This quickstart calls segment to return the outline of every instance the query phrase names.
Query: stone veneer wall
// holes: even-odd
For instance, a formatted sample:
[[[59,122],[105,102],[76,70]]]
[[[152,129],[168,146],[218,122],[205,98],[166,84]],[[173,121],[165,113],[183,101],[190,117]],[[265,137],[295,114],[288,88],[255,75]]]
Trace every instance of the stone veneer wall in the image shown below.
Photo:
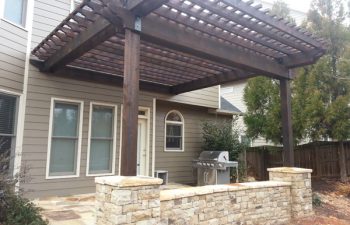
[[[246,183],[229,185],[216,185],[160,191],[159,187],[162,181],[156,178],[136,177],[108,177],[96,178],[97,187],[96,200],[98,225],[133,224],[141,225],[145,224],[176,224],[180,225],[187,224],[257,224],[261,225],[290,223],[291,218],[305,216],[312,214],[311,186],[311,170],[296,168],[274,168],[269,170],[270,174],[270,181]]]
[[[215,225],[222,224],[283,224],[291,220],[290,189],[290,183],[268,181],[270,182],[257,182],[244,184],[240,184],[236,186],[220,185],[207,186],[196,188],[191,188],[177,192],[170,190],[161,192],[161,219],[164,224],[211,224]]]
[[[291,184],[291,203],[292,209],[291,207],[293,217],[303,217],[308,216],[313,214],[312,205],[312,194],[311,181],[311,177],[312,169],[286,168],[268,168],[269,174],[269,180],[273,181],[277,181],[290,182]]]
[[[146,225],[151,224],[159,224],[160,218],[160,191],[159,186],[163,183],[162,179],[142,177],[130,177],[112,176],[110,177],[99,177],[95,179],[96,185],[96,224],[101,225],[130,224]]]

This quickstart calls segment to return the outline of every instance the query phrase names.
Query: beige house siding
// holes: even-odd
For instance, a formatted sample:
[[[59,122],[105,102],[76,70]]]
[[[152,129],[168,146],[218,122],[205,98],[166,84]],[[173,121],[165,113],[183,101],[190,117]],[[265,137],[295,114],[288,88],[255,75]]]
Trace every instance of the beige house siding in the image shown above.
[[[174,102],[191,104],[192,105],[203,106],[216,109],[219,108],[219,100],[218,102],[219,96],[219,86],[214,86],[207,88],[198,90],[185,93],[174,96],[163,96],[159,97],[160,99]]]
[[[86,177],[87,150],[89,115],[89,106],[91,101],[118,105],[117,126],[117,135],[116,174],[118,174],[119,162],[120,135],[122,95],[122,88],[84,81],[68,79],[41,73],[37,71],[34,67],[31,67],[29,75],[29,82],[28,86],[26,118],[24,130],[24,140],[22,162],[29,168],[30,180],[21,186],[27,190],[35,190],[35,192],[26,194],[30,197],[57,195],[64,195],[88,192],[94,191],[95,186],[92,177]],[[157,101],[156,128],[156,144],[155,163],[156,169],[165,169],[169,171],[170,181],[174,182],[193,183],[191,162],[193,158],[198,157],[201,147],[202,142],[201,135],[201,123],[206,120],[215,119],[216,115],[208,114],[208,108],[168,102]],[[82,139],[80,169],[80,176],[77,178],[55,179],[46,179],[46,166],[48,143],[50,103],[52,97],[84,101]],[[176,109],[183,113],[185,121],[185,152],[177,153],[164,152],[164,118],[166,113],[172,109]],[[150,108],[149,159],[150,172],[151,171],[152,153],[152,137],[153,133],[152,129],[153,99],[157,95],[143,91],[140,95],[140,106]]]
[[[45,38],[61,21],[65,19],[70,12],[71,4],[71,0],[35,0],[34,9],[33,28],[32,45],[32,49]]]
[[[225,118],[229,119],[229,117],[225,117],[208,114],[208,109],[203,107],[199,107],[173,103],[158,101],[157,106],[156,133],[156,145],[155,170],[167,170],[169,173],[169,182],[190,183],[194,183],[195,179],[193,175],[192,160],[198,157],[201,151],[202,141],[202,130],[201,125],[204,121],[209,120],[221,119]],[[177,110],[183,115],[184,119],[185,134],[184,135],[185,141],[184,152],[164,152],[165,118],[166,114],[172,110]]]
[[[25,62],[25,58],[27,39],[27,31],[4,20],[0,20],[0,90],[13,91],[13,92],[22,93],[23,87],[23,83]]]
[[[35,68],[31,67],[29,78],[27,101],[26,119],[24,130],[24,139],[22,161],[29,169],[30,181],[22,186],[26,189],[31,189],[36,191],[35,196],[42,195],[60,195],[89,192],[93,191],[95,186],[92,177],[86,177],[87,149],[90,102],[99,102],[103,103],[114,104],[118,106],[116,140],[117,147],[116,160],[116,174],[118,174],[119,151],[120,145],[120,136],[122,93],[121,88],[88,82],[75,80],[52,76],[38,72]],[[50,107],[51,97],[75,100],[84,101],[82,139],[80,167],[80,175],[78,178],[60,179],[52,179],[48,180],[45,178],[46,172],[46,161],[47,157]],[[144,92],[140,94],[140,106],[150,108],[150,115],[152,115],[152,104],[153,96],[149,93]],[[152,150],[152,126],[150,126],[149,143],[149,149]],[[150,116],[150,124],[152,124],[152,116]]]

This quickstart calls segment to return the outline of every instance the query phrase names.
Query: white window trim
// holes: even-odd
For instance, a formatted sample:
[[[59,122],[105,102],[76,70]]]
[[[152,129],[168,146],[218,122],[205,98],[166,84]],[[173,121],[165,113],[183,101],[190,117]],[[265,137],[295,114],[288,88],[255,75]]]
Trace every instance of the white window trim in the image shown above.
[[[147,124],[146,147],[146,176],[149,176],[149,172],[150,156],[150,135],[151,131],[150,122],[150,113],[151,111],[149,107],[147,107],[139,106],[139,111],[145,111],[146,113],[146,115],[138,115],[138,119],[146,119],[147,121],[146,125]],[[119,155],[118,170],[118,174],[120,177],[121,167],[121,156],[122,136],[122,130],[123,122],[122,124],[123,118],[123,104],[121,105],[120,128],[120,133],[119,138],[120,136],[119,143]],[[155,132],[154,130],[151,132]]]
[[[83,122],[84,106],[84,102],[80,100],[67,99],[61,98],[57,98],[53,97],[52,99],[51,97],[50,112],[49,124],[48,145],[47,155],[46,168],[46,179],[58,179],[71,178],[75,178],[80,176],[80,164],[81,156],[82,134]],[[77,155],[76,170],[76,174],[72,175],[64,175],[50,176],[49,173],[50,164],[51,148],[52,136],[53,120],[54,106],[55,102],[72,103],[80,104],[79,105],[79,131],[78,140]]]
[[[185,121],[183,116],[182,113],[177,110],[170,110],[166,115],[164,119],[164,152],[184,152],[185,150],[185,140],[184,142],[185,136]],[[166,125],[169,124],[181,124],[182,126],[182,149],[167,149],[166,144],[166,128],[167,130]],[[177,113],[181,118],[182,122],[168,121],[167,120],[168,115],[172,113]]]
[[[20,106],[19,108],[22,97],[22,94],[17,92],[10,91],[2,89],[0,89],[0,94],[12,96],[16,98],[16,102],[15,121],[15,128],[12,138],[15,138],[15,141],[11,144],[15,145],[13,147],[13,152],[11,148],[11,157],[14,157],[13,161],[11,158],[10,163],[10,168],[14,169],[13,170],[13,175],[16,176],[18,172],[16,168],[18,162],[15,161],[18,160],[17,150],[18,148],[18,140],[20,136],[19,131],[20,130],[18,126],[19,124]],[[11,164],[12,162],[12,166]]]
[[[27,0],[25,3],[25,8],[22,13],[25,13],[24,17],[24,24],[18,24],[9,20],[4,17],[5,4],[5,0],[0,0],[0,16],[1,22],[5,22],[10,24],[25,31],[28,31],[29,29],[28,21],[31,17],[32,18],[29,14],[29,13],[33,13],[32,9],[31,11],[27,10],[29,9],[28,4],[29,6],[29,1],[31,1],[32,0]]]
[[[117,138],[117,132],[118,106],[114,104],[110,104],[98,102],[90,102],[89,119],[88,137],[87,156],[86,177],[100,176],[115,175],[116,159],[116,145],[117,141],[116,136]],[[112,169],[111,173],[91,173],[89,172],[90,154],[91,141],[92,123],[92,116],[93,108],[94,104],[96,106],[104,106],[113,108],[114,111],[113,116],[113,129],[112,154]]]
[[[3,89],[0,89],[0,93],[4,94],[13,95],[19,97],[23,96],[22,95],[22,93],[18,92],[11,91]]]

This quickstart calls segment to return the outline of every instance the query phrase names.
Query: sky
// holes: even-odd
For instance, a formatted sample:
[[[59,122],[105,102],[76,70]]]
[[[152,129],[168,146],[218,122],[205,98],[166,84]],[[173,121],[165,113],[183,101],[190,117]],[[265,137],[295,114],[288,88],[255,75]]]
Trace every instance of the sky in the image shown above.
[[[313,0],[283,0],[288,4],[289,8],[291,8],[299,11],[306,12],[307,12],[310,7],[311,1]],[[264,1],[272,3],[276,1],[274,0],[262,0]]]

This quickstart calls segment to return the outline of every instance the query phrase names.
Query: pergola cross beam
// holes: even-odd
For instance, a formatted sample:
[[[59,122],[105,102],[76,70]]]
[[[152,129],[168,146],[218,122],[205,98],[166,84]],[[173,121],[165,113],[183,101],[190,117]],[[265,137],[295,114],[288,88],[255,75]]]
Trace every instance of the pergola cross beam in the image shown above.
[[[242,71],[234,70],[236,71],[232,71],[219,74],[199,79],[184,83],[171,87],[171,93],[175,94],[179,94],[193,90],[201,89],[206,88],[213,86],[227,83],[250,78],[257,76],[256,74],[250,73],[246,73]]]
[[[171,24],[167,24],[159,18],[155,17],[146,17],[142,23],[143,25],[141,35],[144,40],[174,49],[182,51],[195,56],[213,61],[216,61],[231,66],[268,76],[279,78],[289,78],[288,73],[288,69],[276,61],[242,50],[237,47],[216,41],[212,39],[198,36],[199,35],[194,34],[187,30],[179,28]]]

